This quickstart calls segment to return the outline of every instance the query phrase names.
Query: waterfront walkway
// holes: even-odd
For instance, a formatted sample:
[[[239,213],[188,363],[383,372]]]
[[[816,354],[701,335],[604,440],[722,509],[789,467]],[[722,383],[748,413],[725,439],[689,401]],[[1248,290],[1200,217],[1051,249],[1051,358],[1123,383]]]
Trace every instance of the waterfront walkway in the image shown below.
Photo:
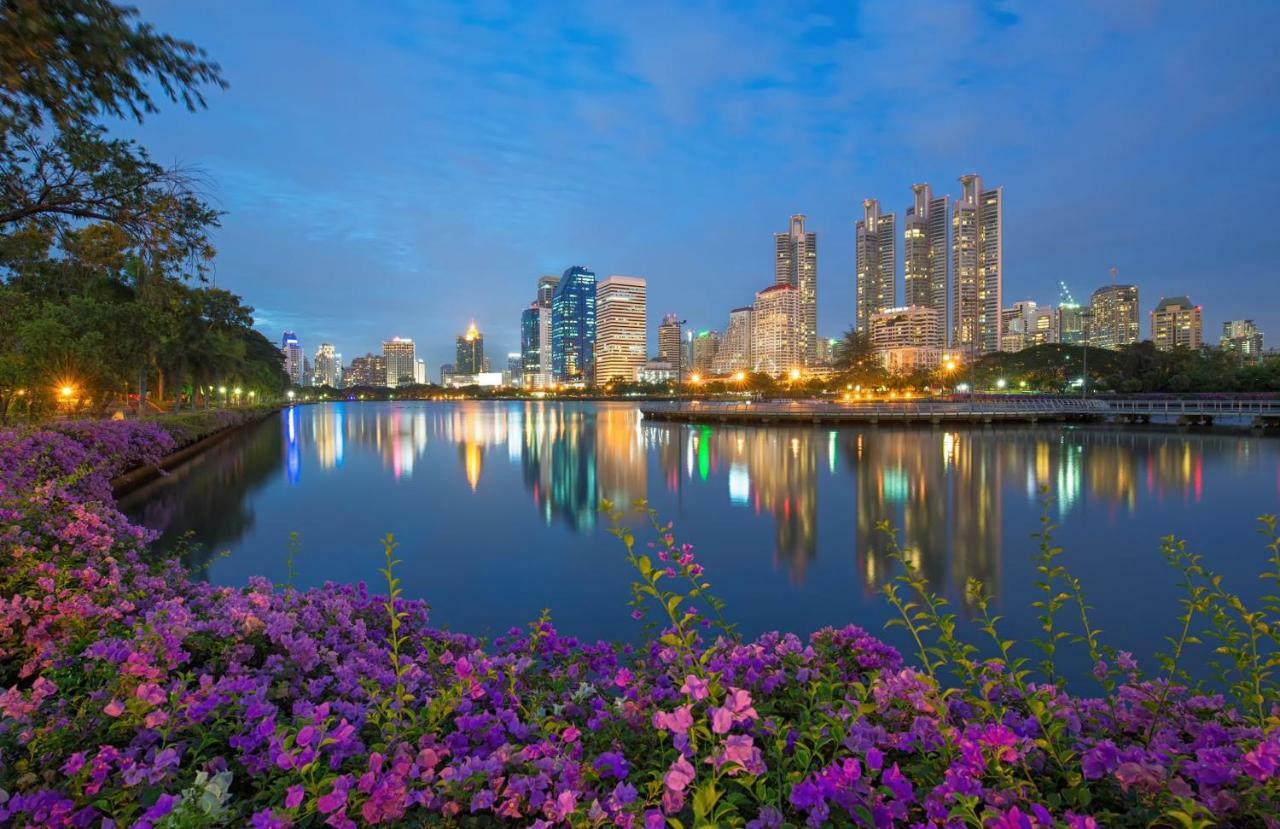
[[[967,423],[974,424],[1058,422],[1160,422],[1207,426],[1221,420],[1262,428],[1280,428],[1280,399],[1234,398],[1163,398],[1155,397],[1112,398],[984,396],[969,397],[859,400],[689,401],[644,404],[641,408],[644,418],[652,420],[703,423],[784,424],[922,424]]]

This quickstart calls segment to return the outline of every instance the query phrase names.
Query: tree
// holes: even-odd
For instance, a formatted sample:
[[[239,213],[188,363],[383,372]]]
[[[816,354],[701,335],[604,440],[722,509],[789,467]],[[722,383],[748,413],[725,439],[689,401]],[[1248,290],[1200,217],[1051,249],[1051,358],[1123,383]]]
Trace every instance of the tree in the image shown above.
[[[39,129],[49,120],[60,129],[81,125],[100,113],[140,120],[158,110],[147,83],[157,84],[166,97],[193,110],[206,106],[200,86],[227,87],[217,64],[208,60],[205,52],[192,44],[157,32],[149,25],[137,20],[139,11],[103,0],[0,0],[0,130],[21,120]]]
[[[67,249],[68,236],[92,224],[118,233],[114,241],[118,254],[128,260],[128,267],[115,270],[134,290],[139,321],[159,318],[152,293],[166,282],[202,276],[214,253],[207,232],[217,224],[219,214],[203,201],[198,174],[185,168],[157,166],[135,142],[113,140],[92,119],[104,115],[142,119],[158,109],[151,90],[158,86],[164,96],[193,110],[205,106],[201,86],[226,87],[218,66],[194,45],[160,33],[137,19],[138,11],[103,0],[0,0],[0,254],[25,254],[8,273],[24,278],[50,272],[30,255],[43,244],[46,259],[53,248]],[[154,361],[154,343],[147,340],[137,367],[140,415],[145,404],[148,376]]]

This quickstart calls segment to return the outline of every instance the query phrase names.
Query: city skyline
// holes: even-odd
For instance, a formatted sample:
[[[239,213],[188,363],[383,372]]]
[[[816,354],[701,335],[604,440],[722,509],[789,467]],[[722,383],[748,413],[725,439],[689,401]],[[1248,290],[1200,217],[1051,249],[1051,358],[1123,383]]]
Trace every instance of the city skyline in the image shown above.
[[[649,280],[651,320],[675,311],[695,329],[723,327],[725,314],[769,282],[761,263],[782,217],[801,212],[822,241],[817,334],[835,335],[854,320],[855,224],[862,198],[875,197],[904,224],[914,181],[956,197],[955,176],[971,169],[1005,188],[1005,301],[1053,302],[1061,280],[1080,298],[1106,283],[1111,265],[1142,292],[1144,317],[1160,296],[1188,295],[1205,306],[1204,330],[1217,332],[1228,319],[1254,319],[1262,331],[1280,331],[1276,238],[1219,248],[1206,240],[1231,236],[1238,211],[1275,195],[1280,164],[1267,150],[1277,129],[1277,64],[1264,35],[1280,17],[1274,6],[1233,6],[1207,18],[1190,8],[1032,7],[1013,11],[951,3],[896,12],[868,7],[783,17],[778,9],[689,7],[673,31],[661,9],[592,7],[568,30],[551,7],[518,13],[368,9],[339,28],[285,6],[262,9],[261,26],[214,4],[141,4],[158,27],[198,41],[220,60],[230,84],[198,119],[173,110],[121,130],[144,141],[157,156],[207,170],[224,217],[214,283],[252,298],[264,334],[294,329],[309,348],[330,341],[345,354],[371,353],[391,333],[414,338],[432,368],[451,359],[452,340],[436,335],[474,318],[499,354],[519,349],[519,332],[507,296],[526,293],[528,280],[581,261],[599,273],[638,274]],[[679,60],[660,60],[651,43],[656,30],[667,34]],[[307,37],[280,43],[270,32],[303,26]],[[944,47],[959,40],[983,45],[980,56]],[[1188,175],[1195,178],[1195,211],[1185,199]],[[568,131],[580,137],[572,153],[560,146]],[[1223,279],[1242,289],[1214,296]],[[709,45],[695,33],[718,32]]]

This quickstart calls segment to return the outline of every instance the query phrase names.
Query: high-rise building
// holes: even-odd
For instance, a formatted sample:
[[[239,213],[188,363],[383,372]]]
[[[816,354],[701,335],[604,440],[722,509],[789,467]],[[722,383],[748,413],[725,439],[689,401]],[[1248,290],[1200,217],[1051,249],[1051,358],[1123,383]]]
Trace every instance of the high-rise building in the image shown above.
[[[594,349],[596,334],[597,287],[595,273],[585,267],[573,266],[565,270],[556,288],[552,303],[551,341],[552,349],[552,372],[556,383],[590,384],[594,377]]]
[[[634,380],[637,369],[643,368],[647,358],[647,304],[645,279],[638,277],[612,275],[598,282],[596,293],[595,383],[602,384],[617,380],[629,382]]]
[[[541,372],[540,337],[542,310],[536,300],[522,311],[520,328],[521,334],[521,384],[527,388],[539,388],[543,386]]]
[[[752,370],[776,376],[802,367],[800,341],[795,335],[801,314],[799,290],[788,284],[776,284],[757,293],[753,313],[753,363]]]
[[[1233,320],[1224,322],[1220,343],[1220,347],[1238,354],[1249,361],[1260,360],[1263,352],[1263,335],[1258,329],[1253,320]]]
[[[538,326],[539,373],[534,385],[540,388],[550,387],[555,383],[552,367],[551,330],[552,318],[552,302],[561,277],[553,275],[544,275],[538,279],[535,303],[539,309]]]
[[[348,388],[357,387],[384,387],[387,383],[387,375],[385,358],[379,355],[367,354],[363,357],[358,357],[353,359],[350,366],[344,373],[344,386]]]
[[[507,355],[507,365],[504,375],[504,385],[511,386],[523,386],[523,364],[522,353],[518,352],[514,352]]]
[[[414,383],[415,371],[415,348],[413,339],[395,337],[383,343],[383,356],[386,368],[386,386],[393,388]]]
[[[1112,285],[1098,288],[1092,295],[1090,305],[1090,319],[1088,327],[1089,345],[1112,349],[1139,342],[1139,301],[1138,288],[1133,285]]]
[[[314,373],[313,367],[309,358],[304,355],[303,362],[303,386],[309,386],[313,385]]]
[[[947,336],[947,311],[951,256],[948,214],[949,196],[934,198],[930,185],[921,183],[912,186],[914,202],[907,210],[904,221],[903,248],[905,305],[930,307],[936,311],[941,324],[937,342],[928,344],[937,347],[945,347]]]
[[[739,371],[749,371],[753,369],[752,348],[753,309],[748,306],[730,310],[729,320],[724,336],[720,343],[712,369],[712,373],[718,375],[730,375]]]
[[[486,371],[485,365],[484,346],[483,337],[472,320],[465,334],[456,337],[456,353],[455,366],[457,373],[473,375]]]
[[[1187,296],[1162,298],[1150,315],[1151,338],[1157,349],[1167,351],[1179,348],[1197,349],[1201,347],[1203,339],[1201,307],[1192,304]]]
[[[713,330],[704,330],[697,333],[692,340],[693,348],[691,363],[691,370],[700,374],[705,377],[713,373],[715,363],[721,344],[720,332]]]
[[[1003,187],[984,190],[980,176],[969,174],[961,177],[962,195],[953,203],[952,218],[953,315],[952,347],[966,353],[990,353],[1000,350],[1002,295],[1002,219]]]
[[[281,350],[284,360],[284,368],[291,384],[300,387],[304,385],[304,358],[302,348],[296,334],[291,331],[284,331],[282,338]]]
[[[1064,301],[1055,310],[1055,317],[1058,336],[1058,341],[1064,344],[1075,345],[1083,344],[1085,340],[1085,319],[1088,309],[1073,302]]]
[[[313,364],[314,370],[314,385],[341,388],[342,384],[342,366],[341,357],[332,344],[322,343],[317,351]]]
[[[868,333],[871,346],[876,352],[899,348],[936,347],[927,345],[937,340],[937,331],[941,326],[941,321],[935,309],[925,306],[907,306],[888,309],[873,315],[869,321]]]
[[[871,316],[896,306],[896,222],[894,213],[882,213],[877,199],[867,199],[863,201],[864,217],[856,222],[856,318],[859,331],[867,331]]]
[[[798,358],[803,366],[816,363],[817,317],[816,290],[817,270],[817,253],[816,234],[804,230],[805,216],[801,214],[791,215],[789,232],[775,234],[775,284],[791,286],[797,290],[798,313],[797,328],[793,334],[797,339]]]
[[[1001,311],[1001,350],[1010,353],[1020,351],[1033,345],[1057,341],[1056,330],[1056,318],[1051,309],[1038,306],[1032,299],[1017,302]]]
[[[425,360],[421,358],[416,358],[415,363],[414,382],[419,385],[423,385],[427,384],[427,373]]]
[[[678,320],[676,314],[667,314],[658,328],[658,357],[660,361],[668,363],[677,371],[677,380],[683,380],[683,374],[682,370],[684,363],[682,335],[682,321]]]
[[[450,386],[455,375],[455,366],[452,364],[442,364],[440,367],[440,385],[445,386]]]

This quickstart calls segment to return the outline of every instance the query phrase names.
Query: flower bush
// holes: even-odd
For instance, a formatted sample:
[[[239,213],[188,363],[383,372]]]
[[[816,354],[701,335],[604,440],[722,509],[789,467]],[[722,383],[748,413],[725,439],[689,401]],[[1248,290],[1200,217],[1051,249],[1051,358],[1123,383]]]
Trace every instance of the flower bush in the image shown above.
[[[994,643],[985,657],[957,637],[955,619],[908,564],[890,597],[920,647],[916,666],[857,626],[744,640],[732,632],[691,549],[659,523],[650,548],[614,521],[636,575],[633,613],[655,619],[652,640],[644,647],[583,642],[557,633],[547,616],[488,643],[430,627],[427,604],[400,596],[393,539],[384,539],[383,588],[331,584],[305,592],[255,579],[243,588],[217,587],[189,578],[177,563],[148,556],[149,533],[128,523],[102,489],[103,476],[164,449],[164,433],[145,423],[0,436],[0,826],[200,826],[513,825],[630,827],[894,825],[953,827],[1280,826],[1280,733],[1274,681],[1276,603],[1237,612],[1215,575],[1171,539],[1165,552],[1189,580],[1184,629],[1155,677],[1144,677],[1131,657],[1101,648],[1080,599],[1081,645],[1098,651],[1099,697],[1071,697],[1001,641],[978,584],[971,593]],[[1055,620],[1076,595],[1045,527],[1041,565],[1047,649],[1069,643]],[[1178,654],[1199,641],[1200,622],[1221,639],[1223,675],[1211,693],[1184,675]],[[1280,546],[1272,536],[1272,561],[1280,578]]]

